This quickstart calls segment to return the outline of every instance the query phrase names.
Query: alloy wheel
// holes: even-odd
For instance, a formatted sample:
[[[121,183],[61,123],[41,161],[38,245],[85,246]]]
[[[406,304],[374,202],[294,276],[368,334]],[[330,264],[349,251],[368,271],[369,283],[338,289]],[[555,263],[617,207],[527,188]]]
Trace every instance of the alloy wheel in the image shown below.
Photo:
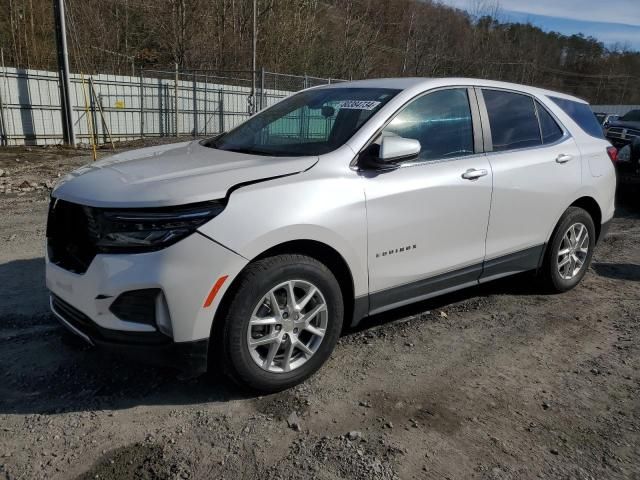
[[[319,288],[308,281],[298,280],[289,280],[274,287],[265,294],[254,309],[249,322],[246,340],[252,358],[257,365],[264,370],[276,373],[285,373],[297,369],[308,361],[316,352],[321,344],[328,326],[328,311],[325,299]]]
[[[573,223],[567,230],[563,236],[557,255],[557,267],[561,278],[565,280],[570,280],[579,274],[585,263],[589,252],[589,235],[588,230],[584,224],[580,223]]]

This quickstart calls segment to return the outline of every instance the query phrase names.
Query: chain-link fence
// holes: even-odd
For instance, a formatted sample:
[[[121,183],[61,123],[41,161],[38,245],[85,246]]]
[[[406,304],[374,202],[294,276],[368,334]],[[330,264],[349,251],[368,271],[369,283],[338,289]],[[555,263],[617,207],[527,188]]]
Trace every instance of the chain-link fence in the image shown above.
[[[207,136],[229,130],[254,113],[301,89],[341,81],[327,78],[289,75],[263,71],[228,71],[149,69],[141,70],[138,76],[71,74],[71,95],[73,128],[76,142],[88,144],[94,142],[98,144],[152,137]],[[3,145],[32,145],[59,144],[63,140],[58,76],[56,72],[6,68],[0,75],[0,139]]]

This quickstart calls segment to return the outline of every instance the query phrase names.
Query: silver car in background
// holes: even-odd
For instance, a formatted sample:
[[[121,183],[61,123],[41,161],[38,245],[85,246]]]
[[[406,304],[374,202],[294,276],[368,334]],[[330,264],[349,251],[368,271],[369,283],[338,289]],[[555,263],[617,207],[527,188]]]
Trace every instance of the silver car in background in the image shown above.
[[[142,149],[120,154],[72,172],[53,190],[47,230],[46,274],[52,309],[64,325],[91,344],[144,355],[144,360],[168,363],[195,373],[222,369],[238,382],[257,391],[277,391],[299,383],[316,371],[329,357],[344,326],[354,326],[366,316],[509,275],[535,269],[550,291],[561,292],[575,287],[586,273],[595,248],[614,212],[615,153],[586,102],[563,94],[514,84],[463,78],[423,79],[413,78],[356,81],[308,89],[285,99],[217,138]]]

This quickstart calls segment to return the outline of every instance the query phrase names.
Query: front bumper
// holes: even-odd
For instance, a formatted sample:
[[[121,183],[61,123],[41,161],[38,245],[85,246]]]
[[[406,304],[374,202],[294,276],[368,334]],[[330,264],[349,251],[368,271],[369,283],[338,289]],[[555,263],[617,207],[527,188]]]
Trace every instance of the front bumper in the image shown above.
[[[207,369],[208,339],[204,339],[190,342],[175,343],[168,337],[158,332],[147,332],[139,333],[115,331],[101,328],[85,315],[58,297],[52,294],[50,298],[51,310],[63,326],[76,335],[80,337],[90,345],[103,349],[117,355],[155,365],[170,367],[194,375],[205,373]]]
[[[194,234],[165,249],[153,252],[136,254],[97,254],[84,274],[73,273],[54,264],[46,257],[46,284],[52,295],[52,311],[66,327],[90,343],[126,353],[140,353],[147,363],[167,364],[174,360],[181,365],[176,366],[198,372],[206,366],[207,347],[215,312],[231,281],[247,263],[246,259],[198,233]],[[122,293],[143,289],[157,289],[163,293],[163,315],[168,318],[169,328],[160,329],[152,323],[137,323],[118,318],[110,307]],[[206,302],[213,285],[222,276],[228,276],[212,302]]]

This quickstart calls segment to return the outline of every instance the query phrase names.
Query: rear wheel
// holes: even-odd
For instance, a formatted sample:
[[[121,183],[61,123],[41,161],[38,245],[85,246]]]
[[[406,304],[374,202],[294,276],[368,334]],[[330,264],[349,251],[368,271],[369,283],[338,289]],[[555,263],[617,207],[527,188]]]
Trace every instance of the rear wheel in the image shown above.
[[[547,287],[556,292],[563,292],[574,288],[583,278],[590,264],[594,249],[596,236],[594,223],[589,213],[578,207],[570,207],[561,218],[553,234],[546,251],[542,271]]]
[[[226,372],[237,382],[255,391],[270,392],[282,390],[302,382],[322,366],[331,354],[341,331],[343,319],[343,301],[339,285],[332,273],[325,265],[310,257],[294,254],[289,254],[266,258],[249,265],[239,277],[224,319],[222,344]]]

